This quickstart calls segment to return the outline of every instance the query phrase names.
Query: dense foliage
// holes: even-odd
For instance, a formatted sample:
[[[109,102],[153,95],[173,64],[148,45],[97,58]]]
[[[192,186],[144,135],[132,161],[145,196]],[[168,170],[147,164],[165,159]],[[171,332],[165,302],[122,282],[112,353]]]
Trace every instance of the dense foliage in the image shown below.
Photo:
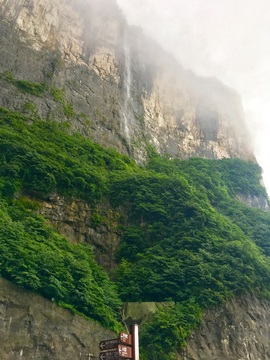
[[[20,114],[10,112],[6,109],[0,107],[0,162],[1,166],[0,170],[2,194],[6,196],[12,196],[15,191],[21,189],[43,196],[55,190],[60,194],[83,198],[90,202],[100,199],[108,193],[109,177],[109,172],[114,170],[133,171],[137,166],[126,156],[122,156],[112,149],[104,149],[100,145],[95,144],[76,133],[72,136],[68,135],[69,123],[59,123],[52,121],[46,121],[25,117]]]
[[[0,272],[1,276],[60,304],[85,315],[116,331],[121,328],[117,319],[121,302],[118,297],[116,289],[102,268],[98,266],[93,257],[92,248],[85,244],[77,245],[71,244],[44,221],[43,217],[36,214],[37,204],[23,198],[8,205],[0,199]]]
[[[174,305],[163,306],[158,304],[159,309],[154,315],[153,319],[147,322],[141,329],[141,353],[140,355],[141,359],[175,359],[175,350],[180,350],[181,347],[185,345],[185,340],[189,335],[191,330],[198,327],[202,313],[200,308],[192,299],[188,302],[178,303],[174,306]]]
[[[258,209],[252,209],[234,200],[235,194],[242,193],[257,195],[265,195],[265,191],[260,184],[260,168],[255,163],[228,159],[213,161],[196,158],[188,161],[172,160],[155,157],[146,165],[151,171],[147,176],[139,174],[131,174],[114,182],[111,192],[111,200],[115,205],[128,204],[130,217],[132,224],[125,232],[116,255],[120,265],[115,275],[115,279],[118,284],[121,298],[125,301],[174,301],[182,305],[182,316],[192,316],[199,323],[200,311],[188,304],[191,300],[202,310],[222,303],[235,294],[239,294],[248,290],[270,298],[270,258],[263,256],[263,251],[268,254],[269,245],[270,215]],[[165,327],[162,332],[163,338],[159,333],[152,342],[148,344],[149,331],[143,340],[148,357],[156,351],[155,359],[169,358],[168,351],[164,348],[166,341],[171,341],[172,337],[166,337]],[[178,347],[191,330],[181,322],[177,323],[172,315],[170,325],[178,332],[183,326],[185,336],[179,338]],[[152,328],[160,327],[159,323],[163,315],[158,313],[152,324]],[[259,238],[254,230],[263,224],[263,230],[259,232]],[[244,228],[252,216],[252,225]],[[241,217],[236,215],[242,209]],[[177,312],[177,303],[174,311]]]
[[[143,329],[141,341],[145,358],[168,359],[173,358],[173,350],[181,348],[191,329],[198,326],[203,309],[220,304],[232,296],[248,291],[270,298],[270,270],[269,253],[270,215],[258,209],[250,208],[234,199],[238,194],[267,195],[260,183],[261,169],[257,164],[236,159],[226,159],[215,161],[197,158],[188,161],[172,160],[158,156],[152,151],[148,153],[152,157],[145,167],[138,166],[127,157],[121,155],[112,149],[105,149],[77,134],[69,135],[69,124],[50,121],[41,121],[38,116],[27,117],[0,108],[0,191],[6,202],[1,201],[0,245],[1,249],[1,275],[48,298],[54,298],[111,328],[117,328],[116,315],[120,303],[114,286],[94,261],[90,246],[72,245],[54,231],[36,212],[33,204],[22,199],[14,201],[20,191],[38,198],[46,197],[52,191],[70,197],[79,197],[93,204],[105,197],[109,198],[112,206],[123,205],[126,209],[129,225],[125,230],[116,255],[119,266],[113,276],[121,301],[172,301],[176,304],[161,308]]]

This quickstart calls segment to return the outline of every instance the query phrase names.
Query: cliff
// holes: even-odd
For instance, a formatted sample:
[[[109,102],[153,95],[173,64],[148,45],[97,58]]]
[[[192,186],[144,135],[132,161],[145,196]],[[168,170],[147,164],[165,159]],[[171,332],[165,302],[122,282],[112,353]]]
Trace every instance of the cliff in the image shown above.
[[[240,201],[250,207],[263,209],[261,210],[265,211],[269,211],[269,206],[267,198],[264,196],[262,196],[246,195],[239,193],[236,197],[237,200]]]
[[[112,146],[123,154],[127,154],[139,162],[144,162],[149,145],[153,146],[158,153],[185,159],[196,156],[219,160],[224,157],[255,160],[250,140],[246,129],[241,102],[238,95],[215,79],[200,78],[185,70],[156,44],[144,36],[141,30],[127,25],[114,0],[107,1],[33,0],[0,0],[0,74],[10,70],[15,79],[48,84],[54,89],[65,90],[65,98],[60,99],[56,92],[48,91],[40,97],[20,92],[11,82],[1,77],[0,105],[12,110],[22,111],[29,102],[35,105],[40,118],[54,118],[71,123],[71,131],[77,131],[106,147]]]
[[[260,182],[261,170],[255,159],[245,124],[241,102],[238,95],[215,79],[200,78],[185,70],[156,44],[144,36],[141,30],[127,24],[114,0],[18,0],[0,0],[0,230],[0,275],[43,296],[46,300],[0,279],[0,301],[3,323],[0,346],[3,359],[92,358],[98,355],[98,341],[115,334],[63,308],[59,308],[51,299],[77,310],[116,331],[122,327],[120,309],[122,301],[137,303],[127,306],[126,323],[131,324],[133,313],[145,328],[142,342],[145,359],[170,360],[176,352],[180,360],[253,359],[267,359],[269,333],[267,328],[269,303],[249,295],[224,303],[238,294],[252,293],[270,298],[269,206],[266,191]],[[204,310],[203,321],[199,329],[189,333],[199,325]],[[104,270],[113,270],[111,280]],[[187,337],[187,348],[180,353]],[[212,307],[223,302],[220,308]]]

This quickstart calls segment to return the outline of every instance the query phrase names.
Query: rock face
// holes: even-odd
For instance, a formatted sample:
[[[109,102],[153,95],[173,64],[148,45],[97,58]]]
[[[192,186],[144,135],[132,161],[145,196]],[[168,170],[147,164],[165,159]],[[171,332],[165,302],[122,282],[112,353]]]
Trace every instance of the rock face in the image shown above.
[[[269,211],[269,206],[267,200],[264,196],[256,196],[252,195],[238,194],[236,198],[240,201],[247,205],[247,206],[255,208],[259,208],[263,210],[264,211]]]
[[[77,131],[105,146],[110,146],[142,163],[151,144],[158,153],[186,159],[193,156],[215,159],[226,157],[235,157],[256,161],[246,129],[240,98],[231,90],[215,79],[200,78],[185,70],[156,44],[144,36],[141,30],[127,25],[114,0],[27,0],[0,0],[0,73],[11,70],[14,78],[33,82],[49,84],[50,88],[65,89],[66,105],[72,105],[74,111],[70,112],[60,104],[54,92],[47,90],[42,97],[33,96],[19,91],[16,87],[2,78],[0,82],[0,105],[12,110],[25,111],[25,103],[34,103],[41,118],[53,118],[71,123],[71,131]]]
[[[59,307],[53,302],[19,288],[15,285],[1,278],[0,279],[0,360],[88,360],[97,359],[99,355],[99,342],[108,339],[115,338],[117,334],[92,321],[86,319],[78,315],[74,315],[67,309]]]
[[[257,299],[254,295],[245,295],[239,299],[235,299],[216,309],[207,310],[203,316],[203,321],[198,330],[193,331],[191,336],[187,343],[186,349],[178,356],[178,360],[266,360],[270,359],[270,305],[269,301]]]
[[[94,209],[84,201],[80,200],[73,201],[69,200],[64,197],[60,197],[52,193],[46,201],[42,200],[39,201],[41,206],[40,213],[53,224],[55,225],[59,233],[72,243],[77,243],[86,242],[92,246],[96,261],[100,265],[107,271],[115,268],[116,264],[114,254],[119,244],[122,231],[118,229],[125,224],[125,209],[113,209],[107,201],[97,204],[96,208]],[[102,219],[101,223],[96,224],[93,215],[97,213]]]

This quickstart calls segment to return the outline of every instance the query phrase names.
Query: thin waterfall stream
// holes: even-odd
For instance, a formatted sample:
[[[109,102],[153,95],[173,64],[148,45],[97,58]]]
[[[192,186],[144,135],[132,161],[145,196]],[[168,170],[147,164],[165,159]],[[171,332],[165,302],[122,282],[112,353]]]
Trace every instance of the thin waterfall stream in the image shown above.
[[[130,52],[130,48],[127,41],[127,37],[125,33],[124,45],[125,61],[125,97],[123,113],[124,120],[124,124],[125,132],[128,142],[130,141],[130,130],[129,126],[130,118],[129,102],[130,98],[131,80],[131,65]]]

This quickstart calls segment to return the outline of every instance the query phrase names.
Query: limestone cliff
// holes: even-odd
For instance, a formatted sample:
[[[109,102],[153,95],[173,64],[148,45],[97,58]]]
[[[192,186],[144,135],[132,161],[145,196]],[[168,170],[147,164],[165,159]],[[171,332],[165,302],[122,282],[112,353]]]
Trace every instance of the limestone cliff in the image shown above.
[[[97,359],[99,355],[99,342],[108,339],[115,338],[116,334],[111,331],[92,321],[86,319],[78,315],[73,315],[70,310],[58,306],[52,301],[47,300],[39,296],[22,289],[4,279],[0,278],[0,356],[1,360],[28,360],[32,359],[37,360],[88,360]]]
[[[145,37],[139,29],[128,26],[114,0],[0,0],[0,74],[10,73],[13,78],[47,85],[41,96],[22,91],[4,76],[0,76],[0,106],[26,113],[32,103],[33,116],[71,122],[71,132],[78,132],[106,147],[111,146],[142,164],[145,160],[151,144],[159,154],[185,159],[194,156],[216,159],[227,157],[256,161],[245,125],[242,107],[238,95],[215,79],[200,78],[185,70],[156,44]],[[58,307],[54,303],[20,289],[0,278],[0,356],[2,360],[17,359],[90,359],[98,356],[98,341],[115,335],[98,325]],[[186,349],[179,355],[179,360],[217,360],[270,359],[268,340],[270,333],[268,326],[270,305],[267,301],[259,300],[250,295],[230,302],[220,308],[206,311],[200,329],[193,332]],[[70,241],[75,243],[85,241],[93,246],[97,261],[107,270],[115,267],[114,253],[119,243],[121,232],[117,218],[125,216],[119,208],[112,212],[107,202],[97,205],[97,210],[107,221],[98,225],[93,223],[93,207],[81,200],[71,200],[52,194],[45,200],[40,200],[41,206],[40,212]],[[251,206],[256,206],[269,210],[266,199],[239,195],[238,199]]]
[[[215,79],[200,78],[185,70],[156,44],[144,36],[141,30],[127,25],[114,0],[107,1],[35,0],[0,0],[0,73],[11,70],[14,78],[40,83],[46,83],[57,89],[65,89],[66,102],[75,110],[70,113],[59,110],[59,104],[48,90],[41,98],[20,92],[12,84],[1,79],[0,105],[12,109],[23,111],[25,103],[35,103],[39,116],[67,120],[72,124],[72,131],[78,131],[105,146],[111,146],[141,162],[145,161],[147,149],[150,143],[158,153],[186,159],[195,156],[217,159],[224,157],[237,157],[256,162],[246,128],[240,99],[235,93]]]

